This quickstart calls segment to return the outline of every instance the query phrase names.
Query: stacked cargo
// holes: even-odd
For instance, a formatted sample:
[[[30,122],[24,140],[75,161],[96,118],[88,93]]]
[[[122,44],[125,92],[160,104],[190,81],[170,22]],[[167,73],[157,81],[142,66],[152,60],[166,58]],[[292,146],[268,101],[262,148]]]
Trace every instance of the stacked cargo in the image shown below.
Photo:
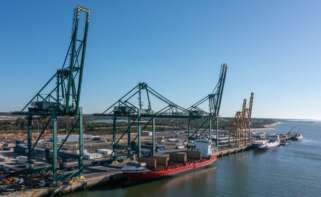
[[[146,163],[147,168],[152,169],[156,169],[157,165],[156,161],[157,163],[156,159],[151,157],[152,158],[140,158],[139,161],[142,162]]]
[[[160,168],[168,168],[169,159],[169,155],[161,155],[153,157],[156,159],[157,163],[157,167]]]
[[[187,157],[189,161],[200,160],[201,158],[201,153],[198,151],[187,151]]]
[[[186,163],[187,161],[187,156],[186,152],[179,152],[175,153],[171,153],[170,156],[170,161],[174,162],[175,163]]]

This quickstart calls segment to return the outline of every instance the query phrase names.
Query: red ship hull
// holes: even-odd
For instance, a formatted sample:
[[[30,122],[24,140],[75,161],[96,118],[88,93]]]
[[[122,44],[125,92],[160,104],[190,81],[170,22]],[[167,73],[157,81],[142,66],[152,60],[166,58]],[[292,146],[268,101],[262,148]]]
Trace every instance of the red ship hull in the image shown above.
[[[166,169],[158,170],[153,170],[137,172],[128,172],[124,173],[127,177],[129,181],[136,181],[134,182],[142,181],[146,181],[160,179],[162,178],[174,176],[179,174],[206,167],[211,165],[217,160],[217,156],[212,156],[209,158],[191,162],[188,162],[184,164],[179,164],[174,166],[170,166]]]

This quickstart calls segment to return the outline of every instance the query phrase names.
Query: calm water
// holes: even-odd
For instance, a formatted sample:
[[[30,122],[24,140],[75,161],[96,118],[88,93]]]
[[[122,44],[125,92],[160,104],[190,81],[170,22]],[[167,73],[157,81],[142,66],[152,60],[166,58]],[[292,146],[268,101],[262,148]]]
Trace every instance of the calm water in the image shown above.
[[[314,197],[321,196],[321,122],[288,122],[276,126],[277,131],[287,131],[294,126],[300,129],[304,136],[304,140],[299,142],[293,142],[286,146],[264,152],[250,151],[226,157],[219,160],[213,167],[190,173],[173,178],[130,187],[105,190],[103,189],[76,193],[69,196],[86,197],[103,197],[107,196],[120,197],[149,197],[153,196],[160,197],[170,196],[179,197],[235,196],[245,197],[250,196],[257,197],[262,196],[266,197],[277,196],[298,197],[309,196]]]

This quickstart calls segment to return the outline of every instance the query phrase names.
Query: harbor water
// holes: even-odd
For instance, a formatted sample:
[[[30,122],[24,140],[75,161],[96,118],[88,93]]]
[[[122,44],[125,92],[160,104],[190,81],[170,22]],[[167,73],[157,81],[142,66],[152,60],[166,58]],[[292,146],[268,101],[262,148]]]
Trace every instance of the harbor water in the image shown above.
[[[232,196],[241,197],[272,197],[304,197],[312,197],[321,196],[321,122],[298,122],[290,121],[292,122],[284,122],[274,126],[277,131],[286,132],[293,128],[295,128],[304,135],[303,141],[291,142],[288,145],[265,151],[250,151],[224,157],[218,160],[212,167],[196,171],[171,178],[128,187],[105,188],[101,188],[89,191],[80,192],[68,195],[76,197],[103,197],[107,196],[120,197],[164,197],[168,196],[179,197],[211,197],[215,196],[228,197]]]

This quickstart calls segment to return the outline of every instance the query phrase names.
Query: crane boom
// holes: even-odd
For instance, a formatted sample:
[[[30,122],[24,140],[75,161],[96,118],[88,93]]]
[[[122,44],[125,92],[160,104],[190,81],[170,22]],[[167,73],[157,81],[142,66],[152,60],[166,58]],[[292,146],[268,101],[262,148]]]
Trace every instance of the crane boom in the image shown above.
[[[79,6],[74,9],[73,22],[70,45],[69,46],[61,69],[58,69],[56,72],[22,109],[21,112],[30,111],[34,113],[41,113],[45,114],[55,110],[60,115],[74,115],[78,113],[82,83],[83,71],[85,61],[85,57],[87,41],[87,36],[89,24],[89,10]]]

